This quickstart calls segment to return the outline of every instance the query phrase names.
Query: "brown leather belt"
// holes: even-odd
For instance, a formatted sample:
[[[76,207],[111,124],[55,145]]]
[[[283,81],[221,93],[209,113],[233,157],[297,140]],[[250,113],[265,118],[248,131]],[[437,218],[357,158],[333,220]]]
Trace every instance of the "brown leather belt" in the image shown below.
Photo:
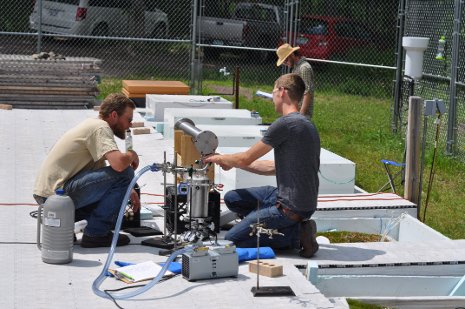
[[[283,214],[287,216],[290,219],[297,222],[300,222],[304,220],[304,218],[298,214],[294,213],[293,211],[286,207],[283,207],[281,204],[277,203],[276,206],[277,208],[282,210]]]

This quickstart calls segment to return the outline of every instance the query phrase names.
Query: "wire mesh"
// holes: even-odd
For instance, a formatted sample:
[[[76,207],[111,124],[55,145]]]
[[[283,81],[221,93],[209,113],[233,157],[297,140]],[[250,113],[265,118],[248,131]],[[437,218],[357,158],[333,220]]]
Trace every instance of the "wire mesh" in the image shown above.
[[[463,138],[465,123],[465,102],[464,98],[465,58],[461,52],[465,49],[464,30],[465,23],[463,18],[464,14],[463,4],[460,8],[456,8],[457,1],[407,0],[404,36],[427,37],[429,41],[428,47],[424,53],[423,70],[424,74],[421,80],[416,82],[412,92],[415,96],[419,96],[426,100],[437,99],[443,100],[446,105],[447,111],[451,111],[451,103],[455,102],[456,116],[447,112],[442,118],[439,146],[445,153],[449,143],[453,145],[453,154],[465,162],[465,146]],[[401,105],[402,115],[402,124],[405,124],[408,109],[409,83],[404,81]],[[454,26],[454,20],[458,9],[462,10],[460,23],[461,29],[457,46],[453,46]],[[427,130],[426,152],[434,145],[435,130]],[[451,87],[451,77],[453,69],[457,69],[457,78],[455,82],[456,94]],[[453,48],[458,48],[458,64],[453,63]],[[442,36],[446,40],[444,52],[440,49],[440,40]],[[428,123],[428,128],[432,128],[434,119],[430,119]],[[438,54],[442,52],[443,56]]]
[[[394,76],[395,56],[395,36],[397,3],[380,3],[375,9],[364,1],[329,2],[319,1],[265,1],[246,5],[242,2],[230,1],[202,0],[200,4],[199,30],[200,34],[198,39],[202,48],[203,78],[208,80],[217,76],[220,68],[226,67],[232,70],[237,66],[241,66],[241,82],[266,83],[271,85],[278,76],[287,70],[277,69],[275,65],[277,58],[274,51],[280,45],[287,42],[294,46],[299,46],[301,54],[308,58],[315,72],[316,91],[333,91],[358,95],[389,98],[392,92],[392,81]]]
[[[29,54],[52,51],[66,57],[94,57],[102,60],[103,75],[109,77],[135,77],[148,78],[155,77],[161,79],[175,78],[188,81],[190,74],[190,48],[191,2],[179,0],[165,1],[136,0],[59,0],[13,1],[7,0],[6,4],[2,4],[0,23],[2,40],[0,54]]]

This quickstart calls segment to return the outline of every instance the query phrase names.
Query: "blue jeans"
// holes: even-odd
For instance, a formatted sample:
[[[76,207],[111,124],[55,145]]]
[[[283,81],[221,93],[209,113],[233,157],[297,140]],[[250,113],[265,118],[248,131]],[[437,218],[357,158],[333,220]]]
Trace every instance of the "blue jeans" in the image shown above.
[[[281,210],[276,207],[277,188],[270,186],[264,186],[250,188],[233,190],[226,193],[224,199],[226,206],[232,211],[244,217],[240,222],[232,227],[225,235],[225,239],[231,241],[238,247],[248,248],[257,246],[257,235],[250,236],[251,230],[251,225],[257,223],[257,216],[261,223],[265,224],[265,228],[270,229],[276,229],[285,235],[275,235],[271,238],[265,234],[260,234],[260,246],[268,246],[277,249],[300,248],[299,233],[300,224],[288,218]],[[257,202],[260,208],[257,211]]]
[[[82,208],[92,207],[86,218],[88,223],[83,233],[89,236],[106,236],[113,228],[125,194],[131,181],[134,176],[134,170],[130,167],[121,172],[117,172],[109,166],[95,170],[82,171],[71,178],[64,184],[64,189],[66,193],[73,201],[77,212]]]

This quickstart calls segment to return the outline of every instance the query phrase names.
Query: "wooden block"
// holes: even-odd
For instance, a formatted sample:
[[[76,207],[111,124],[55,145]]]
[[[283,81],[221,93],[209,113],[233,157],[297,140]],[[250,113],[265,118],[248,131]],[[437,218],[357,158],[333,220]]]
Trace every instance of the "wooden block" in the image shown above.
[[[256,273],[257,273],[258,270],[259,275],[261,275],[269,277],[275,277],[282,276],[283,274],[283,269],[282,265],[278,265],[274,263],[267,260],[260,260],[257,268],[257,260],[254,260],[249,262],[249,272]]]
[[[194,164],[197,159],[198,161],[201,157],[200,154],[197,150],[192,140],[192,137],[186,134],[181,131],[182,135],[180,136],[181,144],[179,153],[182,161],[182,165],[186,167]],[[208,169],[207,173],[207,177],[208,177],[211,183],[214,183],[214,165],[211,165]]]
[[[170,94],[185,95],[189,94],[190,90],[189,86],[179,81],[165,81],[143,80],[123,80],[122,83],[123,88],[127,91],[124,93],[130,97],[134,97],[138,94],[155,94]]]
[[[144,93],[131,93],[126,90],[127,89],[122,88],[122,93],[128,98],[134,99],[135,98],[141,99],[145,99],[146,94]]]
[[[200,154],[195,147],[191,136],[184,134],[181,138],[181,149],[180,153],[184,165],[189,165],[193,164],[196,160],[200,159]]]
[[[181,130],[175,130],[174,133],[174,149],[175,153],[181,154],[181,139],[183,135],[183,131]]]
[[[6,104],[0,104],[0,110],[12,110],[12,105]]]
[[[144,128],[135,128],[132,130],[132,134],[134,135],[145,134],[150,134],[150,128],[146,127],[142,127]]]
[[[132,122],[132,128],[135,128],[144,127],[144,122]]]

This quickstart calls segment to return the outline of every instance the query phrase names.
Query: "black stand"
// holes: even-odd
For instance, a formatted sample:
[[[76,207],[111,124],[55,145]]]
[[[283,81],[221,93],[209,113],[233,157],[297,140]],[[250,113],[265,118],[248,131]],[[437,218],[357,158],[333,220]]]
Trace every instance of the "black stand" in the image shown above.
[[[260,251],[259,253],[260,243],[259,241],[260,237],[260,229],[261,227],[259,217],[257,214],[257,220],[256,229],[252,227],[252,233],[255,232],[257,237],[257,276],[256,287],[252,287],[251,291],[254,297],[265,297],[288,296],[296,296],[290,286],[270,286],[260,287],[259,283],[260,263]],[[257,201],[257,213],[259,210],[259,201]],[[272,232],[269,237],[272,237]]]
[[[268,286],[264,287],[252,287],[251,292],[252,292],[254,297],[263,297],[284,296],[296,296],[292,289],[288,286]]]

